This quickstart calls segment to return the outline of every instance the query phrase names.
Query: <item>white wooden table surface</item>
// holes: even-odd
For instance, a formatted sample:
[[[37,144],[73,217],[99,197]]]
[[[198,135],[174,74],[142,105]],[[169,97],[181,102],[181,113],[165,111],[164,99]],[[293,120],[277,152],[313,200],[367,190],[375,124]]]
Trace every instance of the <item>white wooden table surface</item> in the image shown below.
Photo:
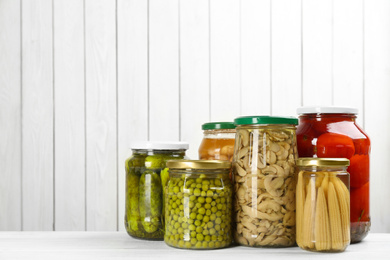
[[[244,258],[249,259],[315,259],[319,258],[328,259],[390,259],[390,234],[386,233],[369,234],[367,238],[362,242],[358,244],[350,245],[344,253],[316,253],[304,251],[297,247],[277,249],[253,248],[238,246],[217,250],[204,250],[200,251],[192,250],[176,249],[168,246],[162,241],[148,241],[133,239],[123,232],[0,232],[0,259],[51,259],[55,260],[62,259],[168,259],[179,259],[183,260],[192,259],[204,260],[209,259],[217,260],[236,259]]]

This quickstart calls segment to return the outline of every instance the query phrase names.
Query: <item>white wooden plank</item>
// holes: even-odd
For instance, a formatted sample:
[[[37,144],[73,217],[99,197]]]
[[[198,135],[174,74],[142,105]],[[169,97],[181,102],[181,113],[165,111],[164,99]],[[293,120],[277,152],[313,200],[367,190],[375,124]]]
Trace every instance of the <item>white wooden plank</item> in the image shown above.
[[[54,18],[54,68],[55,122],[55,230],[85,230],[85,135],[84,68],[84,23],[83,25],[84,13],[83,2],[78,0],[58,0],[53,2]]]
[[[167,0],[163,1],[157,0],[149,0],[149,116],[150,123],[149,126],[149,139],[155,141],[161,140],[172,141],[179,141],[179,42],[179,22],[178,18],[179,12],[178,0]]]
[[[22,171],[23,217],[23,230],[53,230],[53,145],[53,59],[52,54],[53,50],[52,37],[52,1],[46,0],[39,0],[35,1],[22,1],[22,103],[22,141],[22,156],[23,160]]]
[[[86,0],[85,5],[86,39],[86,128],[87,135],[86,152],[87,181],[86,186],[86,191],[87,207],[86,211],[87,219],[87,230],[117,230],[117,157],[116,98],[116,26],[115,11],[116,7],[114,1],[106,0],[97,0],[99,1]]]
[[[210,109],[209,104],[209,25],[209,4],[208,0],[188,0],[180,2],[180,85],[181,89],[180,104],[181,117],[180,124],[181,140],[188,142],[190,146],[187,156],[192,159],[198,159],[198,149],[202,139],[202,134],[201,125],[209,121],[209,113]]]
[[[118,32],[118,93],[118,226],[119,230],[125,230],[124,224],[125,198],[125,170],[124,161],[130,156],[131,152],[129,148],[132,142],[139,140],[147,140],[148,136],[148,87],[147,30],[147,1],[130,0],[118,0]]]
[[[301,106],[301,47],[301,0],[273,0],[271,3],[271,10],[272,49],[271,68],[272,74],[271,78],[272,90],[271,112],[273,115],[290,116],[295,116],[297,107]]]
[[[214,0],[210,2],[210,80],[211,84],[210,88],[211,110],[211,121],[231,121],[240,114],[240,33],[240,0]]]
[[[246,0],[241,2],[241,91],[241,115],[266,115],[270,114],[271,92],[271,69],[270,65],[271,49],[270,40],[271,34],[271,8],[271,0]]]
[[[0,231],[8,230],[12,231],[21,230],[22,217],[21,206],[21,129],[21,73],[20,24],[21,19],[20,12],[20,1],[8,0],[0,1],[0,104],[0,180]]]
[[[390,176],[385,169],[390,168],[390,138],[389,134],[390,130],[390,123],[388,119],[390,118],[390,52],[390,18],[389,14],[390,10],[390,1],[386,0],[380,0],[376,1],[365,1],[364,12],[365,12],[364,21],[364,57],[365,101],[364,105],[365,111],[365,128],[371,139],[372,149],[370,165],[370,212],[372,223],[372,232],[390,232],[390,223],[389,219],[390,211],[390,204],[387,202],[390,197]]]
[[[302,89],[303,95],[303,105],[314,105],[327,106],[332,105],[332,19],[332,5],[333,1],[325,0],[302,0],[302,27],[303,65],[302,69],[303,75]]]
[[[357,121],[360,126],[363,126],[364,117],[363,104],[363,31],[363,0],[339,0],[333,2],[333,19],[334,23],[333,28],[333,71],[334,105],[343,106],[355,107],[359,109],[359,113]]]

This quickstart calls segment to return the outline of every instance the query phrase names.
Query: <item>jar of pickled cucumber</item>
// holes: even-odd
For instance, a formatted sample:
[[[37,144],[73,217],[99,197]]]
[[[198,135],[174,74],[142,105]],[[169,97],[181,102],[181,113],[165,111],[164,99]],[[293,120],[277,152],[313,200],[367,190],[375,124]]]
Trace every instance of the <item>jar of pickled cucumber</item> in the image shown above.
[[[234,149],[235,135],[235,126],[233,122],[210,122],[202,125],[202,129],[204,134],[203,139],[199,148],[199,159],[204,160],[227,160],[232,161]]]
[[[162,240],[164,236],[163,213],[163,197],[164,188],[169,178],[168,170],[166,167],[166,161],[173,159],[181,159],[185,158],[185,153],[189,145],[181,142],[171,142],[167,143],[159,142],[140,142],[132,145],[132,156],[126,160],[125,164],[126,174],[126,186],[125,215],[124,222],[127,233],[133,237],[154,240]]]
[[[233,178],[235,195],[234,210],[235,214],[234,218],[235,222],[234,237],[238,244],[257,247],[286,247],[295,245],[295,190],[296,186],[294,169],[297,152],[295,131],[298,120],[293,118],[262,116],[247,116],[234,119],[237,129],[233,165]]]
[[[299,158],[297,161],[297,175],[296,200],[296,213],[297,245],[303,249],[311,251],[336,252],[343,252],[350,243],[350,204],[349,181],[349,174],[346,170],[350,160],[342,158]]]
[[[168,245],[179,248],[196,249],[215,249],[229,246],[232,242],[232,185],[229,175],[231,163],[227,161],[207,160],[178,160],[176,161],[168,161],[167,166],[169,169],[170,178],[166,187],[165,208],[165,218],[166,220],[164,240]]]

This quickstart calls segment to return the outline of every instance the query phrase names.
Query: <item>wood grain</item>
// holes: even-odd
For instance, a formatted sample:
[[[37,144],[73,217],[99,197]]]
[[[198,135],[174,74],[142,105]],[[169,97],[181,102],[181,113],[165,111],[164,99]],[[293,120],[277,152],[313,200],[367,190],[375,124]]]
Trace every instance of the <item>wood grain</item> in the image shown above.
[[[54,107],[53,98],[53,44],[52,1],[46,0],[39,0],[35,1],[22,1],[22,110],[22,154],[23,158],[22,173],[23,217],[23,230],[53,230],[54,220],[53,209],[53,163],[54,159],[53,146],[53,111]]]
[[[365,129],[371,139],[372,151],[370,159],[370,212],[372,224],[371,230],[374,232],[390,232],[390,224],[388,216],[390,215],[390,207],[387,198],[390,198],[390,176],[385,169],[390,168],[390,139],[389,135],[390,129],[390,124],[389,122],[390,114],[390,37],[389,33],[390,23],[390,18],[389,14],[390,6],[390,2],[386,0],[378,1],[364,1],[364,11],[364,56],[364,87]]]
[[[241,58],[241,115],[265,115],[270,114],[271,104],[271,15],[271,0],[250,0],[248,1],[241,1],[241,11],[240,15],[241,23],[241,40],[240,44]]]
[[[301,91],[302,81],[301,68],[302,64],[301,55],[301,0],[273,0],[271,3],[271,25],[272,35],[271,39],[272,49],[271,67],[272,75],[271,77],[272,83],[271,111],[272,115],[295,116],[297,107],[301,106]]]
[[[332,5],[334,1],[322,0],[315,1],[307,0],[302,0],[302,44],[303,48],[302,59],[303,80],[302,78],[303,105],[326,106],[332,105],[333,101],[332,93],[333,87],[333,73],[332,69],[333,47],[333,7]]]
[[[153,141],[179,141],[179,32],[179,9],[178,0],[167,0],[163,1],[157,0],[149,0],[149,139]]]
[[[363,78],[363,17],[363,0],[341,0],[333,2],[333,17],[334,22],[333,29],[333,47],[334,51],[333,60],[333,79],[334,93],[333,95],[334,105],[347,106],[358,108],[359,112],[357,119],[358,124],[363,127],[364,117],[364,101]]]
[[[117,230],[117,136],[117,132],[116,85],[116,34],[115,2],[108,0],[86,0],[85,5],[86,39],[86,131],[86,178],[86,209],[87,225],[86,229],[89,231],[102,230]]]
[[[148,140],[148,48],[147,41],[148,37],[147,30],[148,19],[147,14],[147,1],[130,0],[119,0],[117,9],[118,29],[117,33],[118,41],[118,111],[118,194],[118,226],[119,230],[125,230],[124,225],[125,197],[125,161],[131,154],[130,148],[133,141]]]
[[[198,148],[203,137],[201,127],[203,123],[209,122],[210,103],[209,92],[209,11],[209,5],[208,0],[189,0],[180,2],[180,89],[180,111],[181,117],[180,124],[181,140],[191,143],[187,156],[192,159],[198,159]]]
[[[240,4],[240,0],[215,0],[210,2],[210,82],[211,116],[210,121],[231,121],[240,114],[241,101],[240,94]]]
[[[81,231],[85,230],[85,111],[84,44],[84,10],[82,1],[74,0],[61,0],[59,1],[54,1],[54,59],[55,131],[55,230],[77,230]]]
[[[21,136],[21,71],[20,24],[20,1],[8,0],[0,1],[0,105],[0,203],[0,230],[21,230],[22,226],[22,204],[21,181],[22,173],[21,169],[22,165]]]

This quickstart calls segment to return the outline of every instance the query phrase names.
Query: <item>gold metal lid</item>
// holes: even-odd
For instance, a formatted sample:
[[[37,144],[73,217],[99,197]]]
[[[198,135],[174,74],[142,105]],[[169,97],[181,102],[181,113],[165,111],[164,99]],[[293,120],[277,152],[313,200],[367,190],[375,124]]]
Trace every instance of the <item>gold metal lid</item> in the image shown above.
[[[228,169],[231,167],[231,163],[229,161],[215,160],[168,160],[166,164],[167,167],[171,169]]]
[[[329,167],[345,167],[350,165],[350,161],[348,159],[344,158],[315,158],[304,157],[297,159],[296,164],[298,166],[310,166]]]

